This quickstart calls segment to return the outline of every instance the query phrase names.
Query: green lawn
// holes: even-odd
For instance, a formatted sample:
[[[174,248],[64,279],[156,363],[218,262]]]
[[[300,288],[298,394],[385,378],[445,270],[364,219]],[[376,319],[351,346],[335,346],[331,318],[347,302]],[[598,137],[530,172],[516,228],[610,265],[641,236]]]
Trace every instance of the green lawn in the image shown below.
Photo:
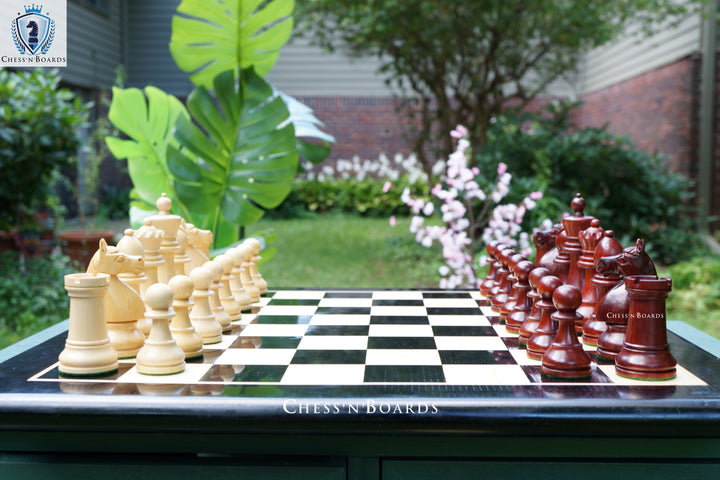
[[[436,249],[428,249],[416,243],[412,234],[408,232],[409,219],[398,219],[397,227],[390,227],[388,219],[338,215],[325,215],[300,219],[262,220],[247,228],[247,236],[272,228],[277,237],[275,257],[259,266],[263,275],[273,287],[305,288],[360,287],[393,288],[436,287],[439,280],[438,269],[441,259]]]

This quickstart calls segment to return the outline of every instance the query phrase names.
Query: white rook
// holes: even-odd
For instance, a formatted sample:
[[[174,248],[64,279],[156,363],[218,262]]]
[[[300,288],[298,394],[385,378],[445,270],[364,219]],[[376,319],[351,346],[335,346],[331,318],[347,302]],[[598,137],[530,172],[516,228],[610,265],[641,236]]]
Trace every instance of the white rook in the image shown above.
[[[106,323],[104,298],[109,288],[109,275],[102,273],[77,273],[64,276],[65,286],[70,298],[69,329],[65,347],[59,357],[59,370],[61,375],[70,376],[97,376],[110,374],[118,371],[118,355],[110,343]]]

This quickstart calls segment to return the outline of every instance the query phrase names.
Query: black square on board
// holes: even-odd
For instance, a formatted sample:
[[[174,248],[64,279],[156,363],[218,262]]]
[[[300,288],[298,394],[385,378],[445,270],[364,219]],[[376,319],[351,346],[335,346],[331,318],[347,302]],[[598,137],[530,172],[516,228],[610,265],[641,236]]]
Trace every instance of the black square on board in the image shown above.
[[[373,306],[418,306],[422,307],[424,304],[423,300],[399,299],[375,299],[372,303]]]
[[[435,339],[432,337],[376,337],[370,336],[368,339],[368,349],[436,349]]]
[[[479,308],[453,307],[427,307],[427,315],[460,315],[465,316],[480,315],[482,314]]]
[[[366,350],[297,350],[290,364],[365,364]]]
[[[494,329],[490,326],[433,326],[432,328],[435,336],[495,336],[497,335]]]
[[[423,292],[423,298],[444,299],[464,299],[471,298],[470,293],[468,292],[446,291],[448,292]]]
[[[370,314],[371,308],[369,307],[318,307],[315,313],[318,314],[366,314]]]
[[[386,316],[372,315],[369,323],[375,325],[379,324],[383,324],[406,325],[411,324],[424,325],[428,325],[429,323],[427,316]]]
[[[439,351],[441,362],[445,365],[473,364],[477,365],[488,364],[516,364],[514,357],[507,351],[502,350],[498,351]]]
[[[368,335],[369,330],[369,326],[343,325],[309,325],[304,335]]]

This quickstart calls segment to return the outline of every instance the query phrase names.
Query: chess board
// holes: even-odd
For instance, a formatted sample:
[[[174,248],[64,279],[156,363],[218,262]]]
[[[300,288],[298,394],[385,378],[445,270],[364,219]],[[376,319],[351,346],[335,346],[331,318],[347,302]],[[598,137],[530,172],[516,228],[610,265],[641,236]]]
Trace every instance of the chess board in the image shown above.
[[[704,387],[707,383],[680,363],[676,379],[664,381],[637,381],[618,376],[613,366],[595,362],[594,347],[585,347],[593,361],[591,378],[582,382],[553,379],[541,376],[539,361],[530,360],[518,344],[517,335],[508,333],[499,319],[477,292],[428,290],[279,290],[264,297],[256,313],[244,315],[218,344],[205,345],[203,362],[187,363],[185,371],[176,375],[151,376],[138,373],[133,360],[121,360],[119,372],[111,377],[83,379],[59,377],[55,360],[29,377],[27,381],[59,384],[61,391],[95,393],[141,393],[186,394],[220,393],[229,386],[277,386],[290,388],[306,386],[353,387],[441,386],[462,388],[475,386],[515,388],[548,384],[558,388],[588,386],[603,388],[622,386],[635,388],[680,387]],[[62,349],[59,340],[55,348]]]

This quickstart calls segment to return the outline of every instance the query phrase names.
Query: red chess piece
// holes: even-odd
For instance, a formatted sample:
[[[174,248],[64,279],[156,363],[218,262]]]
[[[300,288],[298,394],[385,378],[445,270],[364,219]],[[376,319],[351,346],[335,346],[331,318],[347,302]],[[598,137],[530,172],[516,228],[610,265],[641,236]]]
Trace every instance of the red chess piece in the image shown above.
[[[582,254],[578,260],[577,265],[584,277],[582,292],[582,302],[577,312],[583,316],[583,320],[576,326],[576,332],[582,336],[584,324],[589,322],[594,315],[597,303],[597,289],[592,283],[592,279],[595,272],[595,265],[594,254],[596,247],[603,237],[604,230],[600,226],[600,221],[594,218],[590,223],[590,227],[578,233],[578,239],[582,247]]]
[[[591,280],[591,284],[596,288],[596,307],[590,316],[583,325],[583,335],[582,339],[583,343],[593,346],[597,346],[599,337],[606,331],[608,327],[604,320],[598,319],[597,311],[597,307],[604,299],[608,292],[621,283],[624,279],[618,274],[613,273],[603,274],[596,271]],[[614,237],[614,232],[611,230],[605,230],[603,237],[597,245],[594,252],[593,259],[595,265],[603,257],[607,257],[620,254],[623,250],[621,244]]]
[[[507,318],[514,308],[518,296],[517,285],[517,276],[515,272],[515,268],[519,262],[526,260],[526,257],[520,254],[515,254],[508,260],[508,269],[510,273],[507,275],[510,291],[505,301],[500,308],[500,318],[503,323],[507,321]]]
[[[510,258],[516,253],[510,248],[506,248],[499,252],[500,269],[498,271],[500,282],[491,299],[491,308],[499,314],[503,304],[507,301],[507,297],[510,291],[510,282],[508,278],[510,274],[509,265]]]
[[[523,260],[516,264],[514,270],[517,280],[515,285],[516,297],[512,310],[508,315],[506,321],[506,330],[510,333],[519,333],[529,314],[532,306],[531,300],[526,297],[532,288],[528,281],[529,275],[535,266],[531,261]]]
[[[596,311],[597,319],[607,324],[607,330],[598,337],[597,361],[613,363],[618,352],[622,349],[626,333],[630,301],[623,281],[617,286],[609,291],[597,307]],[[638,239],[633,247],[629,247],[616,256],[602,257],[596,264],[596,270],[603,275],[614,274],[622,274],[626,277],[633,275],[650,275],[657,278],[656,270],[652,261],[645,251],[643,239]]]
[[[565,248],[568,238],[566,231],[563,229],[557,234],[556,241],[557,254],[554,258],[552,268],[550,268],[551,274],[560,278],[563,284],[567,282],[567,278],[570,266],[570,258],[568,253]]]
[[[552,300],[554,291],[562,285],[562,281],[557,277],[549,275],[542,278],[538,284],[538,292],[541,298],[536,303],[541,312],[540,321],[535,331],[526,343],[527,354],[530,359],[540,360],[553,341],[556,335],[556,328],[550,315],[555,311],[555,306]]]
[[[579,258],[582,253],[582,246],[578,237],[580,232],[590,227],[593,217],[584,215],[583,211],[587,203],[578,192],[570,204],[573,211],[572,215],[564,217],[562,221],[567,237],[563,249],[569,257],[569,267],[567,277],[565,283],[576,287],[582,291],[583,287],[583,278],[582,273],[577,263]],[[581,330],[582,324],[581,323],[575,328]]]
[[[490,267],[488,273],[479,288],[481,294],[488,298],[490,289],[492,288],[496,274],[498,266],[497,257],[496,259],[497,251],[497,247],[500,243],[496,241],[491,241],[486,248],[488,254],[490,258]]]
[[[530,338],[535,332],[539,324],[541,315],[541,311],[537,304],[541,297],[538,291],[538,285],[541,279],[550,274],[548,269],[543,267],[535,267],[530,273],[528,277],[528,282],[531,288],[527,295],[528,300],[531,302],[532,306],[531,310],[525,321],[520,329],[519,338],[518,340],[520,348],[525,348]]]
[[[666,380],[676,377],[676,362],[670,351],[667,340],[666,321],[666,299],[671,289],[671,279],[640,275],[625,277],[625,285],[630,301],[627,333],[623,347],[615,358],[616,372],[622,376],[643,380]]]
[[[536,264],[540,267],[544,267],[548,269],[551,275],[559,276],[555,264],[555,259],[558,254],[557,237],[563,230],[562,224],[554,224],[552,228],[546,231],[533,233],[533,241],[536,247]]]
[[[495,249],[496,267],[495,277],[493,281],[493,284],[488,294],[488,302],[491,303],[492,299],[498,292],[502,283],[506,281],[506,277],[508,272],[503,263],[503,261],[507,260],[501,260],[503,254],[502,252],[507,249],[511,249],[506,245],[499,244]]]
[[[581,305],[582,299],[581,291],[573,285],[562,285],[556,289],[553,295],[553,302],[557,310],[552,316],[552,320],[558,322],[558,329],[555,339],[542,356],[542,374],[549,377],[567,379],[578,379],[589,378],[592,372],[591,365],[592,360],[584,350],[578,339],[575,329],[575,322],[582,316],[577,313],[577,308]]]
[[[536,250],[535,260],[536,264],[539,264],[548,252],[552,250],[555,246],[555,240],[560,230],[562,230],[562,225],[558,224],[547,230],[534,232],[532,236],[532,240]]]

